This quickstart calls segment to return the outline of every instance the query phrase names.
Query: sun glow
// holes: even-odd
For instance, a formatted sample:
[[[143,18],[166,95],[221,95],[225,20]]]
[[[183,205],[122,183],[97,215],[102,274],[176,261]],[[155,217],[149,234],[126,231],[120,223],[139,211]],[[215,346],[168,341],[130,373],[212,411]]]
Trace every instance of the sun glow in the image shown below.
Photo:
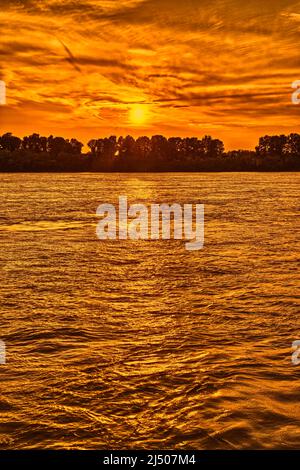
[[[147,120],[147,114],[148,114],[146,106],[142,105],[133,105],[129,111],[129,118],[131,123],[135,125],[140,125],[144,124]]]

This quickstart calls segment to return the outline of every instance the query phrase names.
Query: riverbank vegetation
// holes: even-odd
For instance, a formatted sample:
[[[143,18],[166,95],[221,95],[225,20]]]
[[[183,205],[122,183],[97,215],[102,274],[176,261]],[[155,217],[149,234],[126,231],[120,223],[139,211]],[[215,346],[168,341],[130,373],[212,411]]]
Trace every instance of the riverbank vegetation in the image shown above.
[[[289,135],[269,136],[261,137],[255,151],[243,150],[225,151],[223,141],[206,136],[201,139],[195,137],[187,138],[173,137],[167,138],[161,135],[157,135],[150,138],[145,136],[135,139],[131,136],[121,137],[112,136],[105,138],[93,139],[88,142],[88,151],[83,152],[84,145],[75,138],[69,139],[51,136],[45,137],[35,133],[22,139],[9,133],[5,133],[0,138],[0,172],[106,172],[115,171],[119,172],[196,171],[300,171],[300,135],[295,133]]]

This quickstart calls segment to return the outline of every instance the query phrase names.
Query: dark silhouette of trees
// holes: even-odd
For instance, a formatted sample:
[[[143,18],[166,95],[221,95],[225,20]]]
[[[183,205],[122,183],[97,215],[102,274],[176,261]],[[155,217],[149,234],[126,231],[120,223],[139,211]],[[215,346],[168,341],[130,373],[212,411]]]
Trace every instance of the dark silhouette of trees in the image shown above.
[[[146,136],[142,136],[137,139],[135,143],[135,152],[138,158],[142,161],[146,162],[149,158],[152,148],[150,139]]]
[[[71,139],[71,141],[65,139],[61,137],[53,137],[52,135],[48,137],[47,142],[46,148],[48,152],[52,155],[57,156],[64,153],[67,154],[72,154],[77,155],[81,154],[81,149],[82,151],[83,144],[81,143],[75,139]]]
[[[0,137],[0,171],[85,171],[87,167],[87,157],[81,154],[82,150],[83,144],[75,139],[68,140],[61,137],[53,137],[52,135],[48,137],[41,136],[36,133],[26,136],[22,139],[14,136],[9,132]]]
[[[88,146],[90,149],[90,171],[104,171],[112,170],[114,159],[118,154],[117,140],[116,136],[112,136],[108,138],[97,139],[93,139],[88,142]]]
[[[164,136],[160,135],[159,135],[152,136],[150,143],[151,145],[151,154],[150,152],[151,157],[150,157],[155,167],[155,168],[159,167],[165,163],[168,152],[168,142],[166,138]]]
[[[299,157],[300,155],[300,135],[295,133],[291,133],[287,138],[285,144],[283,148],[283,154],[287,156]]]
[[[124,138],[122,136],[118,138],[117,145],[115,166],[121,171],[134,171],[135,155],[135,139],[129,135]]]
[[[47,145],[48,139],[45,137],[40,137],[40,135],[35,133],[31,135],[23,138],[22,143],[22,149],[27,150],[32,152],[36,152],[38,153],[47,151]]]
[[[268,170],[270,167],[280,171],[286,170],[294,170],[299,168],[300,162],[300,134],[293,133],[287,136],[283,135],[264,136],[259,139],[259,144],[256,148],[257,162],[261,170]]]
[[[21,145],[21,139],[12,135],[12,133],[6,133],[0,137],[0,145],[1,149],[2,149],[9,152],[13,152],[19,149]]]
[[[300,167],[300,135],[295,133],[288,135],[278,135],[261,137],[255,151],[239,150],[225,152],[224,145],[221,140],[206,136],[201,139],[194,137],[173,137],[167,138],[161,135],[157,135],[150,137],[142,136],[135,139],[131,136],[121,137],[112,136],[98,139],[93,139],[88,142],[88,153],[82,153],[83,144],[74,138],[70,139],[51,135],[47,137],[34,133],[21,139],[8,132],[0,137],[0,171],[122,171],[298,171]]]
[[[256,147],[256,150],[259,156],[269,156],[271,157],[276,156],[282,156],[283,154],[283,150],[287,142],[288,137],[284,135],[276,136],[277,135],[273,136],[265,136],[260,138],[258,147]]]

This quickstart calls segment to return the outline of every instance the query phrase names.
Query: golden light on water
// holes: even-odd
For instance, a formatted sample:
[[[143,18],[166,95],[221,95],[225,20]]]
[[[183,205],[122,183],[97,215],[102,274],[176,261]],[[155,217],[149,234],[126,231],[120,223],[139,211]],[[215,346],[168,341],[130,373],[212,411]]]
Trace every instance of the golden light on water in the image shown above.
[[[20,173],[0,175],[1,222],[0,226],[2,275],[0,287],[2,321],[0,339],[7,338],[8,363],[0,366],[2,385],[0,401],[0,449],[67,449],[148,448],[201,449],[206,450],[299,448],[299,370],[291,362],[291,344],[299,335],[296,264],[299,257],[296,223],[300,181],[299,173],[245,172],[225,173],[105,173]],[[120,194],[127,194],[129,204],[137,202],[208,202],[205,229],[206,244],[204,250],[188,254],[181,240],[96,240],[95,226],[99,219],[90,212],[96,201],[118,201]],[[274,200],[281,200],[280,214],[272,210]]]

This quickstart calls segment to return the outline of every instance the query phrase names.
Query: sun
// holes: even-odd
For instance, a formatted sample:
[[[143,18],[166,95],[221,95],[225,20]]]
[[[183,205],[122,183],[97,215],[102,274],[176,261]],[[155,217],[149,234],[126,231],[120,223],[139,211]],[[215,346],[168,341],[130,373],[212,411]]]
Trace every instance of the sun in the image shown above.
[[[147,117],[148,111],[145,105],[134,105],[130,108],[129,113],[129,118],[131,123],[135,125],[141,125],[147,121]]]

